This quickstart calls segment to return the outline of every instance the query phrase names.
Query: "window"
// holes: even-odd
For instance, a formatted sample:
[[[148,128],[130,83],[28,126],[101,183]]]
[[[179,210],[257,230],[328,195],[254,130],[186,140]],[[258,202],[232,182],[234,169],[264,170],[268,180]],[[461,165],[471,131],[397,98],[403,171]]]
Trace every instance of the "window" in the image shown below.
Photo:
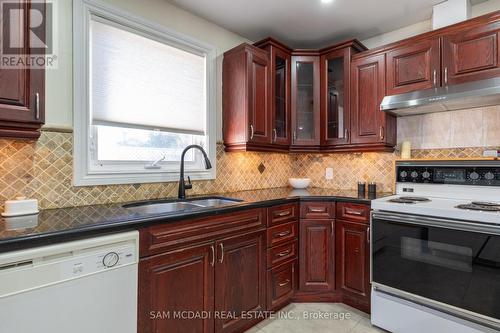
[[[205,170],[201,152],[192,149],[186,156],[186,170],[193,179],[215,179],[215,107],[214,103],[215,59],[213,48],[171,31],[101,4],[93,0],[74,1],[74,89],[75,127],[74,179],[75,185],[89,185],[158,182],[178,179],[180,156],[183,149],[189,144],[198,144],[205,148],[214,166],[212,170]]]

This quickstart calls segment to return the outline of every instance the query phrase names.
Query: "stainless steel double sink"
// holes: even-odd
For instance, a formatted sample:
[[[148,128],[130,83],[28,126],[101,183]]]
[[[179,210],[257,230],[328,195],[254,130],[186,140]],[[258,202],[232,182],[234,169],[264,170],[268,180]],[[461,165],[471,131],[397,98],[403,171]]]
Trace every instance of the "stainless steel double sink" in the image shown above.
[[[133,203],[123,205],[123,207],[135,213],[144,214],[165,214],[198,210],[206,208],[214,208],[237,204],[243,201],[238,199],[212,196],[214,197],[204,197],[180,200],[157,200]]]

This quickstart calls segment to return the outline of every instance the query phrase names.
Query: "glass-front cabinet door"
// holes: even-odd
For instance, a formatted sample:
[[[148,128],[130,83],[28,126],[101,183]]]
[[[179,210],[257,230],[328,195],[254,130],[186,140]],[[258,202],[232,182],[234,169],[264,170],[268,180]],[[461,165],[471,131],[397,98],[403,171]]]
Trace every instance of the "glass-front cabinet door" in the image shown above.
[[[349,81],[350,49],[339,49],[321,56],[321,87],[322,91],[321,98],[321,117],[322,121],[321,128],[321,144],[324,146],[333,146],[349,143],[350,129],[349,96]]]
[[[312,149],[319,147],[320,130],[320,88],[319,65],[319,56],[294,56],[292,59],[292,146],[310,146],[307,148]]]
[[[273,100],[272,111],[272,122],[273,126],[272,135],[272,143],[279,145],[290,145],[291,141],[291,128],[290,124],[291,120],[290,105],[290,65],[291,57],[289,53],[275,47],[271,47],[272,77],[273,82],[272,85],[272,96]]]

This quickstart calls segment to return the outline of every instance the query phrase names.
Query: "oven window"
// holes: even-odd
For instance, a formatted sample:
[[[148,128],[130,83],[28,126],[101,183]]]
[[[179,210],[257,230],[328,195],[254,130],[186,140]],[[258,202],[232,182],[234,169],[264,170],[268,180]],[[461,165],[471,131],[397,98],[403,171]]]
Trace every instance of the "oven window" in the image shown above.
[[[500,319],[500,236],[491,235],[433,227],[411,225],[397,222],[373,219],[373,248],[372,252],[373,272],[373,281],[396,289],[491,317]]]

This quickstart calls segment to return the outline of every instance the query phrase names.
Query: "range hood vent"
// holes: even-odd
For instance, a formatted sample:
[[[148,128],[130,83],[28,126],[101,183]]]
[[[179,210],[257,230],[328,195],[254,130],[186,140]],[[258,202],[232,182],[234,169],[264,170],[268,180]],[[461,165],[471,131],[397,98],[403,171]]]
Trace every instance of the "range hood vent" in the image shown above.
[[[381,110],[397,116],[405,116],[439,112],[482,107],[496,105],[500,105],[500,77],[490,79],[460,84],[443,87],[384,97],[380,107]]]

